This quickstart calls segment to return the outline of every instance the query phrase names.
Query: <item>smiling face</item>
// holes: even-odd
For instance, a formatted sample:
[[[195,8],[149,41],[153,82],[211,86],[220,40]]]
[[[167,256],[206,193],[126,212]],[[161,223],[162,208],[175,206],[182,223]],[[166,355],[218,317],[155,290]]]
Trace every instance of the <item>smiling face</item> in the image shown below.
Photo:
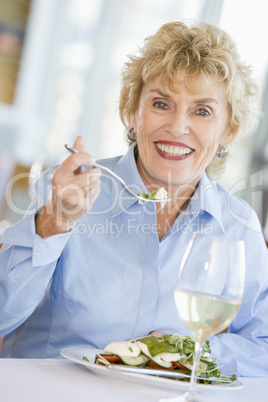
[[[189,91],[184,82],[184,76],[183,72],[178,72],[172,91],[168,85],[161,85],[160,78],[156,78],[144,85],[140,98],[139,106],[132,119],[132,126],[137,134],[138,154],[137,164],[139,172],[147,188],[154,184],[167,187],[168,183],[176,185],[197,185],[204,171],[213,158],[219,145],[223,145],[228,142],[230,135],[229,128],[228,107],[224,82],[220,81],[213,77],[208,85],[202,85],[202,89],[197,92]]]

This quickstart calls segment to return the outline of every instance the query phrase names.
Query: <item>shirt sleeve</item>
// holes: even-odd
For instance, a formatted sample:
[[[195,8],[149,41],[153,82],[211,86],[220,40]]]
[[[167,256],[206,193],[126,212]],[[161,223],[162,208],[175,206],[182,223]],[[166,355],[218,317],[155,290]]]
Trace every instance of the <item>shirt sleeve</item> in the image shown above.
[[[12,331],[27,319],[33,312],[43,296],[50,282],[60,256],[71,235],[71,232],[51,236],[43,239],[35,233],[35,217],[37,212],[40,208],[39,202],[37,197],[29,208],[29,211],[21,221],[6,230],[1,238],[1,242],[4,245],[0,251],[0,306],[1,313],[0,326],[0,336],[4,336]]]
[[[210,338],[211,353],[215,356],[220,365],[224,365],[221,369],[223,373],[228,374],[236,373],[241,376],[267,376],[268,370],[268,252],[261,232],[255,233],[249,230],[245,238],[246,250],[246,260],[247,264],[245,289],[242,304],[236,317],[229,328],[229,333],[222,334]]]

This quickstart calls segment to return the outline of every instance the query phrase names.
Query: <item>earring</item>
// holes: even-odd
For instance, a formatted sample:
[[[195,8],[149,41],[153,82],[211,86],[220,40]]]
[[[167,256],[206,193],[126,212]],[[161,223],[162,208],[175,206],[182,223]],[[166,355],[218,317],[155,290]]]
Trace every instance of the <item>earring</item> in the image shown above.
[[[229,154],[229,150],[228,146],[223,146],[219,145],[217,150],[216,155],[219,158],[224,158]]]
[[[127,134],[127,136],[130,141],[135,142],[136,140],[136,133],[134,133],[134,128],[130,128]]]

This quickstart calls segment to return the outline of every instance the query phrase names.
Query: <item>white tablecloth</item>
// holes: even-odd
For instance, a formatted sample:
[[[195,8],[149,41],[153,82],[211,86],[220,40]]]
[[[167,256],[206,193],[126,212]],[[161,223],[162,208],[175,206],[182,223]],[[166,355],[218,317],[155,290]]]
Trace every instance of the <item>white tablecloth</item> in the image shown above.
[[[175,392],[151,387],[120,382],[115,380],[104,379],[95,375],[83,366],[64,359],[0,359],[0,402],[7,402],[116,402],[157,402],[160,397],[172,397],[177,396]],[[241,381],[244,385],[242,389],[235,389],[227,391],[217,390],[202,392],[201,396],[205,402],[256,402],[268,402],[268,378],[242,378]]]

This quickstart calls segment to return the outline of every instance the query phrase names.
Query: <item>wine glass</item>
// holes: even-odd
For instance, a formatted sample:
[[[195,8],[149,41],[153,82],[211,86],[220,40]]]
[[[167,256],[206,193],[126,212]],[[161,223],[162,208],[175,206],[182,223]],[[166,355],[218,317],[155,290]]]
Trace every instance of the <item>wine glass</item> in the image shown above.
[[[214,236],[194,233],[188,245],[185,253],[182,259],[179,271],[177,284],[175,290],[174,297],[177,310],[180,318],[190,331],[195,341],[195,353],[190,383],[188,391],[183,395],[175,398],[161,399],[160,402],[170,401],[171,402],[199,402],[200,400],[196,394],[196,380],[203,346],[205,342],[210,336],[215,335],[226,329],[235,317],[242,301],[245,277],[245,253],[243,241],[233,241],[229,240],[224,236]]]

